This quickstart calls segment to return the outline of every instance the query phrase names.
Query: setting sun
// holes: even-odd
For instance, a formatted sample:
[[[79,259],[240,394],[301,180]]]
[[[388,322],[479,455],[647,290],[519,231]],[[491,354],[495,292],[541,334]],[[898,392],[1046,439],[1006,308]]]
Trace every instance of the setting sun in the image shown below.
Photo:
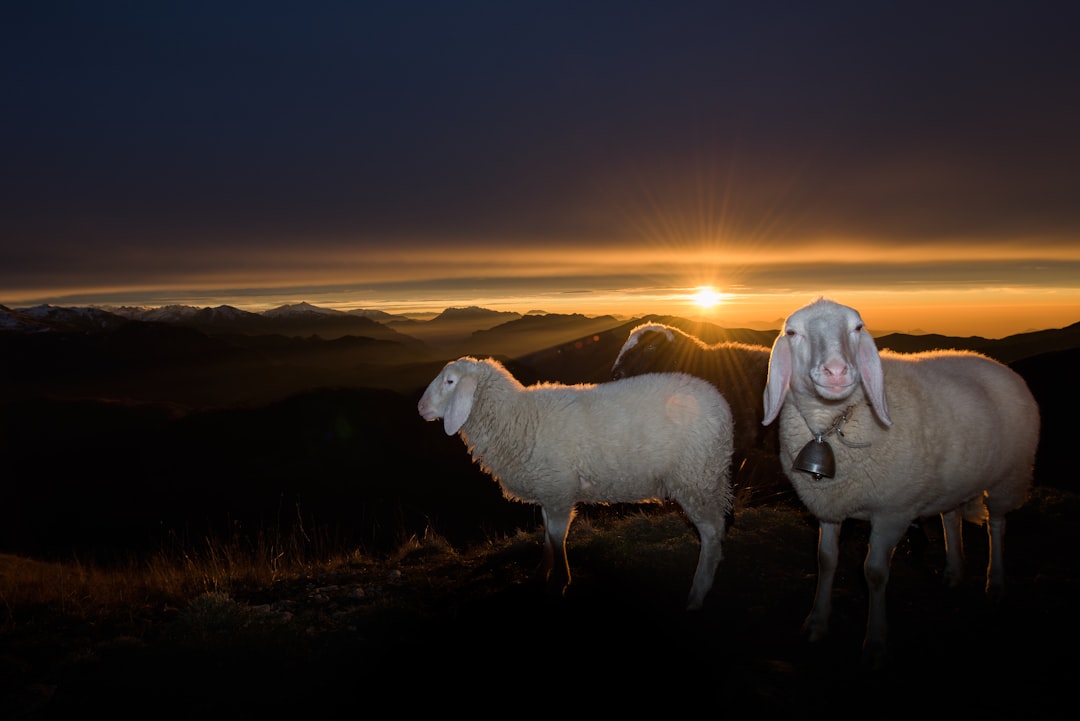
[[[723,302],[725,294],[719,292],[710,286],[704,286],[698,288],[692,298],[695,305],[705,309],[713,308]]]

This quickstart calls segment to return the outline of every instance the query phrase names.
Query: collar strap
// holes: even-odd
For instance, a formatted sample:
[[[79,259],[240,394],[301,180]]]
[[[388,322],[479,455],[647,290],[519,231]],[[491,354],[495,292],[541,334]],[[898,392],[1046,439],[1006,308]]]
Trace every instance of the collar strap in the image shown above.
[[[847,440],[841,428],[849,419],[857,405],[853,404],[848,407],[835,418],[829,428],[821,433],[817,433],[810,429],[816,441],[820,443],[826,438],[831,435],[836,434],[841,443],[849,447],[858,448],[868,447],[872,444],[868,442],[860,443]]]

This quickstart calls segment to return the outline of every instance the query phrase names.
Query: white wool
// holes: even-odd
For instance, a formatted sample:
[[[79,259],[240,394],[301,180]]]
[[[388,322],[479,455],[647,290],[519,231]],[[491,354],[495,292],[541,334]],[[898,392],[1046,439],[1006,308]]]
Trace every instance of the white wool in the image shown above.
[[[1006,365],[974,352],[941,350],[915,354],[880,353],[857,310],[821,298],[789,315],[772,348],[768,380],[764,394],[765,425],[779,419],[780,461],[801,500],[819,521],[818,582],[814,603],[803,627],[813,641],[827,634],[841,522],[849,518],[870,521],[871,533],[864,569],[870,595],[863,659],[874,667],[885,661],[887,634],[885,594],[893,548],[916,518],[941,514],[947,545],[945,579],[951,586],[959,583],[963,574],[961,520],[986,521],[990,546],[985,590],[997,596],[1004,588],[1003,544],[1006,514],[1025,502],[1032,480],[1040,421],[1038,406],[1023,379]],[[835,476],[818,478],[793,466],[801,449],[821,435],[835,456]]]
[[[701,608],[722,557],[721,544],[732,505],[730,478],[732,447],[732,414],[723,396],[709,382],[681,373],[650,374],[607,383],[570,385],[547,383],[524,387],[496,360],[465,357],[448,363],[426,389],[417,405],[420,415],[428,421],[442,419],[447,435],[459,434],[475,461],[498,482],[507,498],[540,505],[545,523],[544,573],[552,587],[562,591],[571,583],[565,541],[578,504],[676,501],[697,529],[701,547],[687,608]]]

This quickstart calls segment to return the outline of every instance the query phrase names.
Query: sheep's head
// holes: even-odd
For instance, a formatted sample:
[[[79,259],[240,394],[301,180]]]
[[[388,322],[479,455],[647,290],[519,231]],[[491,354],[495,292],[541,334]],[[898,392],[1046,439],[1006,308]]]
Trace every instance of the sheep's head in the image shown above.
[[[447,363],[427,387],[418,403],[418,413],[427,421],[443,419],[446,435],[454,435],[470,416],[477,383],[477,370],[479,361],[466,357]]]
[[[887,425],[891,425],[884,392],[882,367],[876,344],[856,310],[825,299],[820,299],[790,314],[773,344],[764,398],[766,425],[776,418],[789,391],[827,401],[841,401],[851,396],[861,385],[880,419]]]
[[[665,358],[675,340],[675,329],[661,324],[650,323],[636,327],[631,333],[621,349],[613,365],[611,377],[615,380],[648,372],[672,370],[670,360]]]

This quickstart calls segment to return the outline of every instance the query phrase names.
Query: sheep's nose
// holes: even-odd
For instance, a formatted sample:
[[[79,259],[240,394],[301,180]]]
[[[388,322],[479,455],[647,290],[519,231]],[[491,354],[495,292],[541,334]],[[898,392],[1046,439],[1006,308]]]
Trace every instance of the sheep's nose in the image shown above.
[[[847,364],[839,360],[831,361],[823,365],[822,370],[826,376],[843,376],[847,374],[848,370]]]

